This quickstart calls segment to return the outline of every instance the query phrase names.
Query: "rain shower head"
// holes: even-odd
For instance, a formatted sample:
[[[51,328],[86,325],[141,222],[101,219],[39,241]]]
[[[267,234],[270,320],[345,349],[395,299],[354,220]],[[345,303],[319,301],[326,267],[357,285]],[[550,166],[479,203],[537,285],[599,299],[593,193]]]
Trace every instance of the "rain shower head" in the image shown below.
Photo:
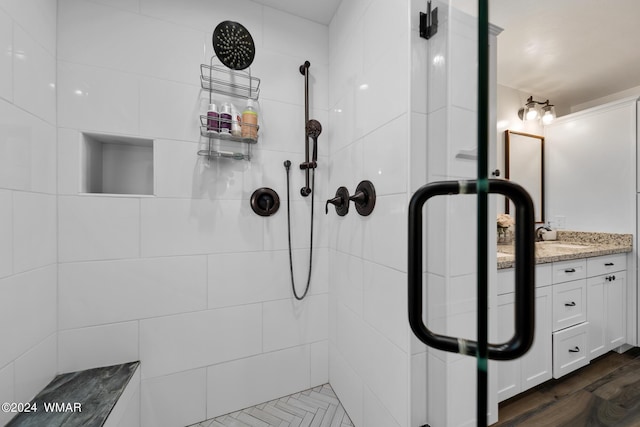
[[[314,119],[310,119],[306,124],[305,128],[307,136],[315,139],[320,135],[322,131],[322,127],[319,121],[318,121]]]
[[[219,60],[227,67],[234,70],[243,70],[249,67],[253,61],[255,56],[255,45],[252,37],[245,27],[238,23],[233,21],[223,21],[217,25],[213,33],[212,40],[214,51]]]

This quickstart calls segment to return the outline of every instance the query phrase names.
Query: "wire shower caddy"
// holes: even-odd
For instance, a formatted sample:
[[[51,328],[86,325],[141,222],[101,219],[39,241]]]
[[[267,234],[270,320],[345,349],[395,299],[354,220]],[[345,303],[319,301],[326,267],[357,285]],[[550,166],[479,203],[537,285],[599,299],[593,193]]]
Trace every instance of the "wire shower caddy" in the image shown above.
[[[258,101],[260,91],[260,79],[251,75],[250,67],[243,70],[233,70],[217,62],[214,54],[208,64],[200,64],[200,75],[201,87],[209,93],[209,104],[213,103],[213,93],[241,99]],[[200,116],[200,132],[201,136],[208,138],[207,148],[198,151],[198,155],[208,159],[217,158],[229,158],[239,160],[251,160],[251,147],[258,142],[258,125],[244,123],[244,127],[256,127],[249,130],[250,136],[235,135],[219,131],[211,127],[211,117],[205,114]],[[216,146],[216,141],[240,143],[246,145],[246,152],[223,150]],[[235,116],[230,119],[217,118],[218,122],[227,124],[231,127],[241,125]]]

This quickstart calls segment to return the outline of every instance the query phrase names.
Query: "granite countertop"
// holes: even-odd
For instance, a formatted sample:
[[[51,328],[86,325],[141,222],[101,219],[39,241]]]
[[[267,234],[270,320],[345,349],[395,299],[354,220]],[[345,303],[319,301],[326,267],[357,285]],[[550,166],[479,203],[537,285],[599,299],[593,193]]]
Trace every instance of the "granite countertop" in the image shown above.
[[[632,234],[597,233],[593,232],[582,232],[559,230],[557,234],[557,240],[551,241],[536,242],[535,255],[537,264],[600,256],[621,253],[631,252],[633,248]],[[513,268],[515,259],[513,244],[504,245],[500,243],[497,247],[497,269]]]

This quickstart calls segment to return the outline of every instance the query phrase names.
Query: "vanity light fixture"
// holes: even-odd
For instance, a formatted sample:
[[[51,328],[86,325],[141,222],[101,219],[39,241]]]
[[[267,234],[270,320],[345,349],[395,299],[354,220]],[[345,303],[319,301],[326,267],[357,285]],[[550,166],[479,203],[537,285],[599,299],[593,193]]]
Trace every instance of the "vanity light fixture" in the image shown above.
[[[543,102],[534,100],[531,95],[527,100],[524,107],[518,110],[518,117],[524,121],[531,121],[540,119],[543,125],[547,125],[553,122],[556,116],[554,105],[550,104],[548,99]]]

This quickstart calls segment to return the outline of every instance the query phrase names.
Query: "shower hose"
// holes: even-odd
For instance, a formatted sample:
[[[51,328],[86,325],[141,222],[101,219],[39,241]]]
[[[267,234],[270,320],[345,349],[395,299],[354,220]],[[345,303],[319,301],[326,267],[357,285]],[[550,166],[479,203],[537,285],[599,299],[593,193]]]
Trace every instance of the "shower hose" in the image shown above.
[[[286,170],[287,186],[287,212],[288,234],[289,259],[290,269],[291,284],[294,297],[298,300],[303,300],[309,291],[312,271],[313,238],[314,209],[315,179],[315,168],[312,168],[311,185],[311,200],[310,231],[309,263],[307,280],[305,289],[302,295],[297,294],[294,276],[292,251],[291,234],[290,193],[290,179],[289,174],[291,162],[288,159],[284,164]]]

